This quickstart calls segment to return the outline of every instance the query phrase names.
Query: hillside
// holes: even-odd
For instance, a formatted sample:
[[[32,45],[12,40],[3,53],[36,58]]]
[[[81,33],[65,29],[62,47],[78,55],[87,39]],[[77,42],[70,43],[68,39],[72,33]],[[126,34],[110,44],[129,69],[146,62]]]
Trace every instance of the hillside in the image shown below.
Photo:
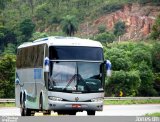
[[[109,32],[107,39],[109,35],[111,39],[115,40],[119,37],[113,33],[114,27],[117,22],[121,21],[125,23],[125,31],[121,35],[121,40],[135,40],[144,39],[148,37],[151,31],[156,18],[160,11],[160,1],[154,0],[153,1],[149,0],[88,0],[43,0],[0,0],[0,54],[7,53],[14,53],[17,46],[24,42],[28,41],[32,41],[38,38],[52,35],[53,36],[59,35],[66,36],[65,29],[69,26],[65,26],[63,29],[64,20],[68,19],[72,19],[76,27],[74,28],[76,32],[73,36],[78,36],[84,38],[90,38],[95,39],[98,33],[98,29],[101,25],[105,26],[107,32]]]
[[[145,5],[143,6],[137,3],[133,3],[131,4],[124,4],[122,8],[122,9],[116,11],[108,14],[103,15],[98,18],[94,20],[92,20],[87,23],[88,22],[80,24],[80,32],[79,32],[82,36],[86,36],[87,32],[89,36],[90,35],[94,35],[98,33],[98,27],[101,25],[105,25],[108,31],[112,31],[114,27],[115,23],[119,22],[117,21],[121,21],[125,22],[126,28],[126,32],[121,38],[121,40],[138,40],[147,38],[152,30],[152,27],[154,23],[156,18],[160,12],[160,8],[159,6]],[[87,30],[87,25],[88,24],[88,28]]]

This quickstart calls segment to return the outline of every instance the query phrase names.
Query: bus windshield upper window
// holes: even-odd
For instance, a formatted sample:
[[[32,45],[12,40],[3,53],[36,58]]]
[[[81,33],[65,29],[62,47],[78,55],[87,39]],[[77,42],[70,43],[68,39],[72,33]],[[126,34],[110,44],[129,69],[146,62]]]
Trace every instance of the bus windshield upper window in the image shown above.
[[[90,47],[74,46],[51,46],[49,49],[49,58],[52,60],[86,60],[101,61],[103,60],[103,52],[102,48],[98,47]]]

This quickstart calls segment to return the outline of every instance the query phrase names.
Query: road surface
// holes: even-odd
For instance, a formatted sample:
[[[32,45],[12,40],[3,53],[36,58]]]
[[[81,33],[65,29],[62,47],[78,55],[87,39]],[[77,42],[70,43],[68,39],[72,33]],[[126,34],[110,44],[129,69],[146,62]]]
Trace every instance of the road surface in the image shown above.
[[[104,106],[104,110],[101,112],[96,112],[96,116],[142,116],[148,113],[160,112],[160,104],[146,104],[144,105],[106,105]],[[0,110],[0,116],[20,116],[20,112],[19,108],[14,107],[10,107],[6,108],[7,107],[1,107]],[[83,111],[85,112],[77,112],[76,116],[86,116],[87,114],[87,112]],[[51,116],[57,116],[57,113],[52,112]],[[42,113],[36,113],[35,116],[42,116]]]

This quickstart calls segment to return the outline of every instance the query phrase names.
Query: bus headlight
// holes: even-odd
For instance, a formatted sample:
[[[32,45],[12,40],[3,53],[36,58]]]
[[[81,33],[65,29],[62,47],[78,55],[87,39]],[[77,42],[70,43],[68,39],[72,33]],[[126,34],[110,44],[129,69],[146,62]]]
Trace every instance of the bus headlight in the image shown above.
[[[56,101],[62,101],[64,99],[60,98],[51,96],[47,97],[51,100]]]
[[[91,99],[91,102],[103,102],[104,99],[102,98],[95,98]]]

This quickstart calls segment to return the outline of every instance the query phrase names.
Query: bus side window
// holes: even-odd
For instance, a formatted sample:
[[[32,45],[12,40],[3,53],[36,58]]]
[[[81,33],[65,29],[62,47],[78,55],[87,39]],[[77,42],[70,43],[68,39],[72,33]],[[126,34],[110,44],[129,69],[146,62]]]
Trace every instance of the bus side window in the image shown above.
[[[34,52],[33,47],[30,47],[30,60],[29,58],[30,62],[30,67],[33,68],[34,66]]]
[[[43,61],[44,49],[43,45],[37,45],[39,46],[35,46],[34,49],[34,61],[33,59],[34,63],[34,67],[38,68],[39,67],[43,67]]]
[[[43,59],[44,55],[44,45],[39,45],[39,57],[38,61],[39,61],[38,65],[39,67],[43,67],[43,63],[44,57]]]
[[[37,46],[35,46],[34,49],[34,62],[33,60],[34,64],[34,67],[37,67],[37,62],[38,56],[37,52],[38,54],[37,50]]]
[[[25,50],[26,52],[25,47],[22,51],[21,56],[21,68],[25,68],[25,59],[26,55]]]

